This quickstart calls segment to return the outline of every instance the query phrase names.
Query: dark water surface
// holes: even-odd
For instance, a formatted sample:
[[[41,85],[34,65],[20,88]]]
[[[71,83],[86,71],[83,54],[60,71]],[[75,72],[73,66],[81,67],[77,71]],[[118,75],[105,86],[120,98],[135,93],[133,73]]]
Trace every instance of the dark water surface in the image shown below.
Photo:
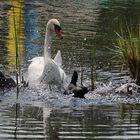
[[[134,28],[139,25],[140,9],[140,0],[10,0],[0,0],[0,63],[4,65],[5,71],[15,75],[16,67],[15,30],[15,26],[17,31],[17,37],[19,41],[19,59],[21,66],[21,71],[23,75],[26,75],[29,62],[27,61],[36,56],[43,54],[43,47],[46,24],[49,19],[56,18],[60,20],[64,33],[64,40],[53,39],[52,54],[54,57],[58,49],[61,50],[63,59],[63,66],[67,74],[71,75],[74,70],[83,71],[84,79],[90,83],[92,69],[94,72],[94,80],[108,84],[111,80],[113,84],[125,81],[129,79],[128,71],[126,70],[120,73],[121,63],[112,51],[115,42],[117,37],[115,33],[120,31],[120,26],[124,26],[125,21]],[[14,94],[13,92],[12,97],[8,94],[8,101],[1,95],[2,101],[0,104],[0,139],[4,140],[5,139],[48,139],[52,140],[65,139],[114,139],[140,139],[139,124],[140,117],[139,104],[123,104],[115,98],[115,104],[107,105],[104,101],[102,105],[97,105],[99,102],[95,100],[93,95],[91,99],[88,95],[88,100],[80,101],[75,100],[72,98],[63,97],[59,100],[47,96],[39,97],[41,91],[34,97],[35,92],[32,93],[26,90],[24,96],[18,102],[20,104],[15,104]],[[27,103],[24,99],[30,100]],[[100,98],[97,98],[103,100],[104,96]],[[108,101],[110,100],[110,96],[108,96]],[[93,55],[95,50],[96,56]],[[43,101],[41,105],[39,103]],[[49,108],[47,103],[49,102]]]
[[[64,140],[73,139],[80,139],[78,140],[84,139],[88,140],[99,139],[140,139],[139,127],[140,121],[139,119],[140,115],[140,105],[126,105],[122,104],[116,105],[105,105],[95,106],[84,108],[78,110],[74,110],[66,108],[56,109],[45,108],[27,106],[29,105],[24,106],[17,104],[12,106],[7,107],[7,105],[1,104],[0,109],[0,139],[23,139],[38,139],[36,140],[44,139],[49,140],[47,139],[53,140],[66,139]]]

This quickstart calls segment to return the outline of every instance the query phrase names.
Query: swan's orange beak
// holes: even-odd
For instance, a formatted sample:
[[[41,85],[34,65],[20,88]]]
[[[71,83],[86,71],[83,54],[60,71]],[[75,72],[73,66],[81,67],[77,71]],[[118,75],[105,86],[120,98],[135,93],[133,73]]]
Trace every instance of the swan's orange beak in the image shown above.
[[[63,31],[62,30],[58,30],[56,29],[55,31],[57,36],[59,39],[63,39]]]

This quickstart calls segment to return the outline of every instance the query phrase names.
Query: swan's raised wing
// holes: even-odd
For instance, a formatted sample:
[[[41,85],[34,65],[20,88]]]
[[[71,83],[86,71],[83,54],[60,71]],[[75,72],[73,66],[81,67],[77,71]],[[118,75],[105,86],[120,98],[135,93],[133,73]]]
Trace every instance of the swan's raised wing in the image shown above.
[[[54,59],[55,62],[58,66],[62,66],[62,62],[61,51],[59,49]]]

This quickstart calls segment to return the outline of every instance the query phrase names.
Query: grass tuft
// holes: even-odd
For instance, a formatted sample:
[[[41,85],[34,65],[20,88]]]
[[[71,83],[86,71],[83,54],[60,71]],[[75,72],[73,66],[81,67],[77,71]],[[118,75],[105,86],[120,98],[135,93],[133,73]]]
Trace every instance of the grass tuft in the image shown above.
[[[139,24],[136,28],[136,30],[132,29],[127,23],[126,25],[126,29],[121,28],[121,30],[120,34],[118,33],[116,33],[117,37],[118,37],[116,42],[115,46],[117,49],[117,54],[121,60],[124,67],[125,64],[128,68],[129,68],[132,79],[134,79],[139,86],[140,84],[140,26]]]

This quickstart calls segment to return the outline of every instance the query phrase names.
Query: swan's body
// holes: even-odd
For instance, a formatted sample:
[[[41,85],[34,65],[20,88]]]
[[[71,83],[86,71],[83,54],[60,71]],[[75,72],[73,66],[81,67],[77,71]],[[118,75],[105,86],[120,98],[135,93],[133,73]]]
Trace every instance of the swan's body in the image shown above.
[[[64,81],[66,77],[66,75],[64,71],[61,67],[62,63],[61,53],[59,50],[58,52],[54,59],[51,58],[50,53],[51,46],[52,40],[52,33],[55,32],[56,32],[58,37],[61,38],[62,38],[61,33],[60,23],[55,19],[50,19],[48,23],[46,29],[45,41],[44,48],[44,57],[36,57],[31,60],[30,59],[31,63],[29,66],[28,71],[28,81],[29,85],[34,85],[38,84],[43,83],[50,85],[56,85],[60,86],[63,85]]]

